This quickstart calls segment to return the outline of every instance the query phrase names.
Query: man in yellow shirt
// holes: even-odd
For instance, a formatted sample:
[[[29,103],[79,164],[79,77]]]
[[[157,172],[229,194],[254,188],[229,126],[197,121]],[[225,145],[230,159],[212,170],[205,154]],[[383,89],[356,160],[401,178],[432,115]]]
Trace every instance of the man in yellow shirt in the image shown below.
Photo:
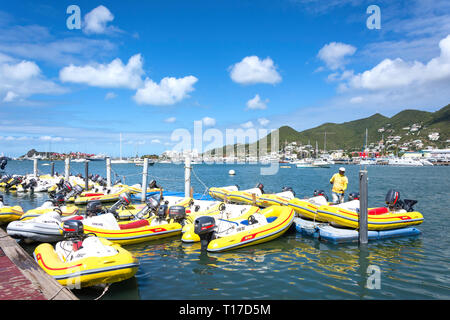
[[[339,173],[334,174],[330,180],[330,184],[332,184],[333,185],[332,190],[332,197],[333,203],[342,203],[344,200],[344,195],[346,188],[347,190],[348,181],[347,177],[345,175],[345,170],[344,166],[339,168]]]

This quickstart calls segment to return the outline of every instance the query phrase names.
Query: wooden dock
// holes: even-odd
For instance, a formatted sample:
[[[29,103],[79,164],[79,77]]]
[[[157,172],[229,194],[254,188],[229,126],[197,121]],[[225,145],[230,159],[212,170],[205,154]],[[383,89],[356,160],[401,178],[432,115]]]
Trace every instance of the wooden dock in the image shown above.
[[[55,279],[46,273],[35,261],[15,240],[8,236],[4,230],[0,227],[0,300],[78,300],[78,298],[67,288],[58,283]]]

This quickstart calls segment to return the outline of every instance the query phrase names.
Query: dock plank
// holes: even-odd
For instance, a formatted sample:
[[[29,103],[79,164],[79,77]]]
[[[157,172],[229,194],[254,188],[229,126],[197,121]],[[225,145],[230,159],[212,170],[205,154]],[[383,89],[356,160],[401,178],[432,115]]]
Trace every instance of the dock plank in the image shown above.
[[[78,298],[67,288],[58,283],[55,279],[46,273],[35,261],[15,240],[8,236],[4,230],[0,227],[0,300],[78,300]]]

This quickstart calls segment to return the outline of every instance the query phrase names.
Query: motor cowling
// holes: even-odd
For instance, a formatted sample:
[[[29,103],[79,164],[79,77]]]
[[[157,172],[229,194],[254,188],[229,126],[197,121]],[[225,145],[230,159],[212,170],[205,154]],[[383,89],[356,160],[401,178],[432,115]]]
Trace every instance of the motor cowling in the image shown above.
[[[400,192],[393,189],[390,189],[387,193],[385,199],[385,201],[389,208],[392,208],[399,207],[400,202]]]
[[[356,192],[352,192],[354,193],[349,193],[348,196],[348,201],[359,200],[360,198],[360,194]]]
[[[160,188],[157,184],[156,180],[151,180],[148,186],[150,189],[159,188]]]
[[[216,228],[215,218],[208,216],[200,216],[202,217],[197,217],[194,222],[194,232],[200,237],[201,245],[202,250],[206,249],[209,243],[212,239],[214,235]]]
[[[153,210],[157,210],[160,203],[161,202],[154,197],[149,197],[146,202],[147,206],[151,209]]]
[[[171,206],[168,211],[169,218],[172,219],[177,222],[184,220],[186,217],[186,211],[185,207],[181,206]]]
[[[68,220],[63,223],[62,232],[65,239],[76,238],[80,238],[83,236],[84,232],[83,224],[81,221],[77,220]]]
[[[160,205],[156,213],[156,216],[161,219],[165,219],[167,215],[168,207],[168,205],[167,204],[164,204]]]
[[[88,202],[86,206],[86,214],[89,216],[97,215],[103,211],[103,209],[101,201],[97,200],[92,200]]]

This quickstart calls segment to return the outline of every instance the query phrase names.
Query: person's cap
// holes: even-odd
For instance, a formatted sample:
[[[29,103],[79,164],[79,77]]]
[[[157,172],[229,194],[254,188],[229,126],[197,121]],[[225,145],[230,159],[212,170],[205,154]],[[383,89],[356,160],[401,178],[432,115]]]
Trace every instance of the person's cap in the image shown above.
[[[339,170],[340,171],[345,172],[345,168],[344,167],[340,167]]]

